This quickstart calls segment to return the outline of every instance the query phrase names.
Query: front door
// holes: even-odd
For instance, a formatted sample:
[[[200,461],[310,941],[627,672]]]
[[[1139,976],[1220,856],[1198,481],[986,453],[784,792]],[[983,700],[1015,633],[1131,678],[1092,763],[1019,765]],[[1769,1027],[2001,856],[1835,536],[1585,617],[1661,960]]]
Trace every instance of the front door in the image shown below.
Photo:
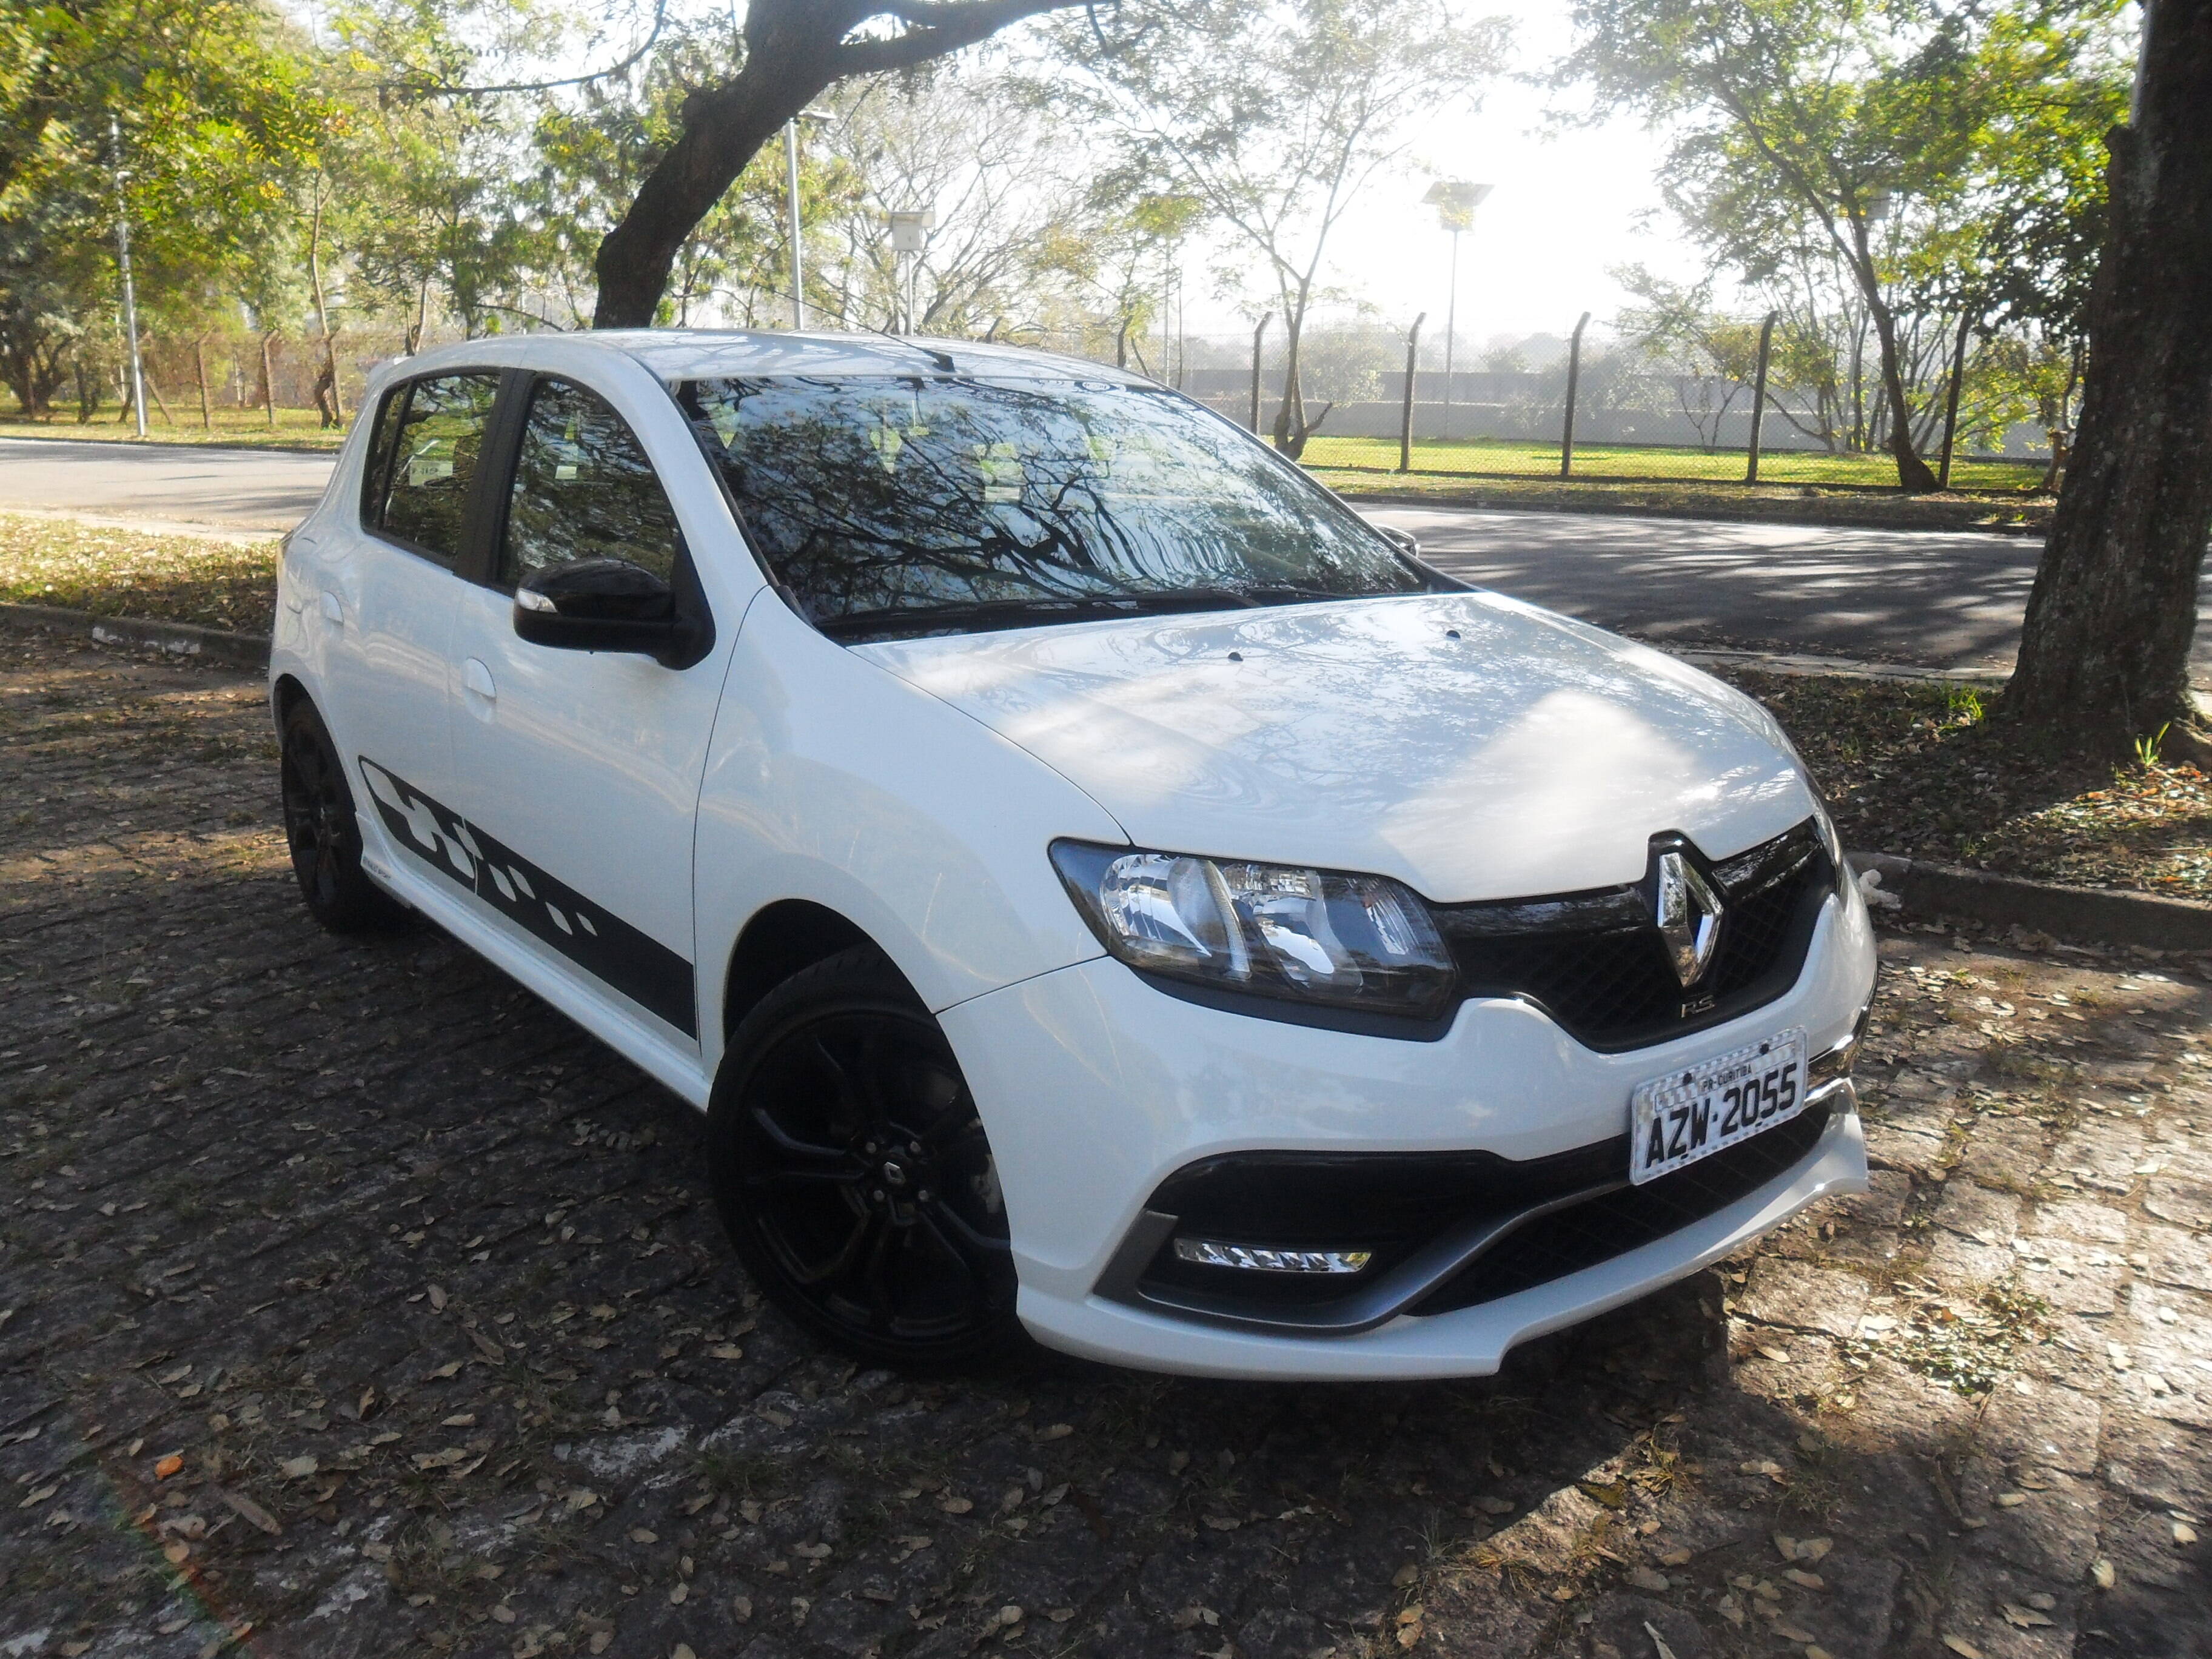
[[[608,400],[577,380],[546,374],[515,388],[526,399],[489,584],[466,586],[458,606],[453,652],[459,672],[450,719],[455,763],[454,803],[485,860],[474,890],[530,947],[591,993],[650,1016],[690,1043],[698,1037],[693,933],[692,842],[698,792],[726,660],[728,620],[703,661],[673,670],[642,655],[581,652],[525,643],[513,629],[513,592],[521,576],[581,559],[623,558],[693,592],[677,515],[639,438]]]

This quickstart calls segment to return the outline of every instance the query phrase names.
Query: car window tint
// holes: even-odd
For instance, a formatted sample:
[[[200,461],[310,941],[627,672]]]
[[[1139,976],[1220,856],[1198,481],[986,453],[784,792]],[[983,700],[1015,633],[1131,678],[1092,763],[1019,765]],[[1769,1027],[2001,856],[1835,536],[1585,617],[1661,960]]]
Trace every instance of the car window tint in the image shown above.
[[[381,526],[391,459],[398,427],[404,411],[409,389],[404,383],[386,392],[380,401],[363,468],[360,514],[364,526],[373,528]]]
[[[599,396],[573,382],[548,377],[536,382],[520,450],[500,564],[501,580],[511,586],[528,574],[584,559],[619,558],[672,582],[678,533],[675,514],[640,442],[617,413]]]
[[[443,559],[457,558],[461,552],[471,485],[498,384],[496,375],[465,373],[415,380],[398,429],[382,528]]]

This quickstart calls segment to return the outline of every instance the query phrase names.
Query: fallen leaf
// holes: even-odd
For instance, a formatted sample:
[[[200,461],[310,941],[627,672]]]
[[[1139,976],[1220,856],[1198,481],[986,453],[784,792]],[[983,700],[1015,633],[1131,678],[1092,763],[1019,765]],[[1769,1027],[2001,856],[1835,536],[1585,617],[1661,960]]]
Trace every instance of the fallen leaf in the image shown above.
[[[1658,1630],[1647,1620],[1643,1626],[1654,1644],[1655,1651],[1654,1659],[1678,1659]]]
[[[1242,1523],[1240,1520],[1231,1516],[1212,1515],[1204,1517],[1204,1524],[1210,1528],[1224,1531],[1237,1529]]]
[[[2053,1620],[2040,1612],[2019,1605],[2008,1602],[2002,1605],[2002,1611],[2007,1621],[2020,1628],[2049,1627],[2054,1624]]]
[[[744,1350],[740,1346],[732,1343],[722,1343],[713,1346],[708,1351],[710,1357],[727,1361],[741,1360],[744,1357]]]
[[[1688,1548],[1676,1548],[1665,1552],[1657,1558],[1661,1565],[1669,1567],[1687,1565],[1693,1558],[1693,1553]]]
[[[684,1643],[678,1642],[672,1650],[671,1659],[696,1659],[694,1651]]]
[[[2176,1519],[2172,1522],[2172,1540],[2177,1547],[2185,1547],[2197,1542],[2198,1534],[2195,1528],[2189,1522]]]
[[[447,1307],[448,1298],[442,1286],[432,1282],[428,1288],[428,1298],[434,1310],[441,1311]]]
[[[1784,1574],[1784,1578],[1802,1588],[1815,1590],[1821,1590],[1826,1589],[1824,1579],[1818,1575],[1798,1568],[1792,1568],[1785,1571]]]
[[[1402,1589],[1415,1583],[1419,1577],[1419,1569],[1415,1564],[1409,1562],[1401,1566],[1394,1575],[1391,1582],[1394,1588]]]
[[[939,1506],[944,1512],[953,1515],[963,1515],[970,1512],[975,1508],[972,1500],[958,1496],[948,1496],[940,1500]]]
[[[1663,1593],[1670,1588],[1670,1581],[1666,1575],[1647,1566],[1638,1565],[1632,1568],[1627,1576],[1629,1582],[1637,1588],[1654,1593]]]
[[[160,1458],[155,1465],[155,1473],[157,1480],[166,1480],[180,1471],[183,1466],[183,1459],[178,1454],[169,1454]]]
[[[1602,1483],[1582,1480],[1576,1484],[1583,1494],[1608,1510],[1618,1510],[1625,1507],[1627,1500],[1627,1489],[1624,1483]]]
[[[1980,1649],[1964,1637],[1954,1634],[1946,1634],[1942,1638],[1945,1647],[1964,1659],[1985,1659]]]
[[[1998,1493],[1994,1500],[1999,1507],[2009,1508],[2023,1504],[2027,1500],[2026,1494],[2015,1490]]]
[[[689,1594],[689,1586],[680,1581],[669,1590],[667,1599],[671,1605],[680,1605],[687,1600]]]
[[[641,1545],[651,1545],[658,1541],[657,1534],[650,1529],[641,1527],[632,1528],[629,1534],[630,1540]]]
[[[489,1611],[490,1619],[501,1624],[510,1624],[515,1621],[516,1615],[512,1607],[502,1602],[493,1605]]]
[[[1790,1354],[1786,1351],[1770,1346],[1761,1346],[1756,1350],[1761,1356],[1778,1364],[1787,1364],[1792,1363]]]
[[[220,1489],[220,1495],[230,1508],[250,1524],[270,1535],[276,1535],[282,1532],[282,1526],[270,1513],[252,1500],[240,1493],[228,1489]]]
[[[1808,1644],[1816,1639],[1812,1633],[1785,1620],[1777,1620],[1771,1627],[1774,1634],[1787,1641]]]
[[[2100,1559],[2094,1563],[2091,1570],[2093,1580],[2100,1589],[2109,1589],[2113,1588],[2116,1579],[2116,1572],[2112,1563],[2107,1559]]]
[[[473,1413],[463,1413],[451,1415],[441,1420],[441,1426],[453,1427],[473,1426],[477,1419]]]
[[[1796,1559],[1807,1562],[1817,1562],[1826,1558],[1833,1549],[1832,1540],[1827,1536],[1799,1540]]]
[[[304,1455],[285,1460],[279,1464],[280,1471],[287,1480],[302,1479],[318,1473],[319,1468],[318,1460],[313,1455]]]

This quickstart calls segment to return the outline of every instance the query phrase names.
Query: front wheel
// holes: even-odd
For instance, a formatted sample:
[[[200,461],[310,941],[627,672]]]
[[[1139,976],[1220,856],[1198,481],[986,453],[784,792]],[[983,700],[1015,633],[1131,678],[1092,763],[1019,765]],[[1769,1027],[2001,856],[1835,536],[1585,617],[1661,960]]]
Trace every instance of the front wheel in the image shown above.
[[[1016,1285],[1006,1210],[990,1147],[972,1098],[942,1030],[889,963],[872,947],[858,947],[809,967],[771,992],[741,1023],[719,1073],[708,1125],[711,1185],[722,1222],[738,1255],[772,1301],[816,1336],[866,1362],[924,1371],[963,1369],[1017,1352],[1028,1340],[1014,1314]]]

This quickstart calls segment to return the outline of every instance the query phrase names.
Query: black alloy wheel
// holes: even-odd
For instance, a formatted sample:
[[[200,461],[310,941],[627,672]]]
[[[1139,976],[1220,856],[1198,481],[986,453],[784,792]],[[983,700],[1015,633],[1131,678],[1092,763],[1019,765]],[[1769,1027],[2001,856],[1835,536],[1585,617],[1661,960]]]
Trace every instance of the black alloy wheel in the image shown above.
[[[942,1031],[892,966],[872,947],[857,947],[803,970],[768,994],[738,1028],[719,1073],[708,1123],[712,1183],[722,1221],[740,1258],[774,1302],[813,1334],[865,1361],[918,1370],[959,1370],[1005,1356],[1027,1342],[1014,1313],[1016,1285],[1006,1212],[990,1147],[971,1096]]]
[[[361,867],[362,844],[353,799],[339,757],[313,705],[302,697],[287,710],[281,725],[281,791],[285,832],[294,870],[308,910],[319,925],[333,933],[348,933],[391,923],[404,915],[402,908],[377,888]]]

